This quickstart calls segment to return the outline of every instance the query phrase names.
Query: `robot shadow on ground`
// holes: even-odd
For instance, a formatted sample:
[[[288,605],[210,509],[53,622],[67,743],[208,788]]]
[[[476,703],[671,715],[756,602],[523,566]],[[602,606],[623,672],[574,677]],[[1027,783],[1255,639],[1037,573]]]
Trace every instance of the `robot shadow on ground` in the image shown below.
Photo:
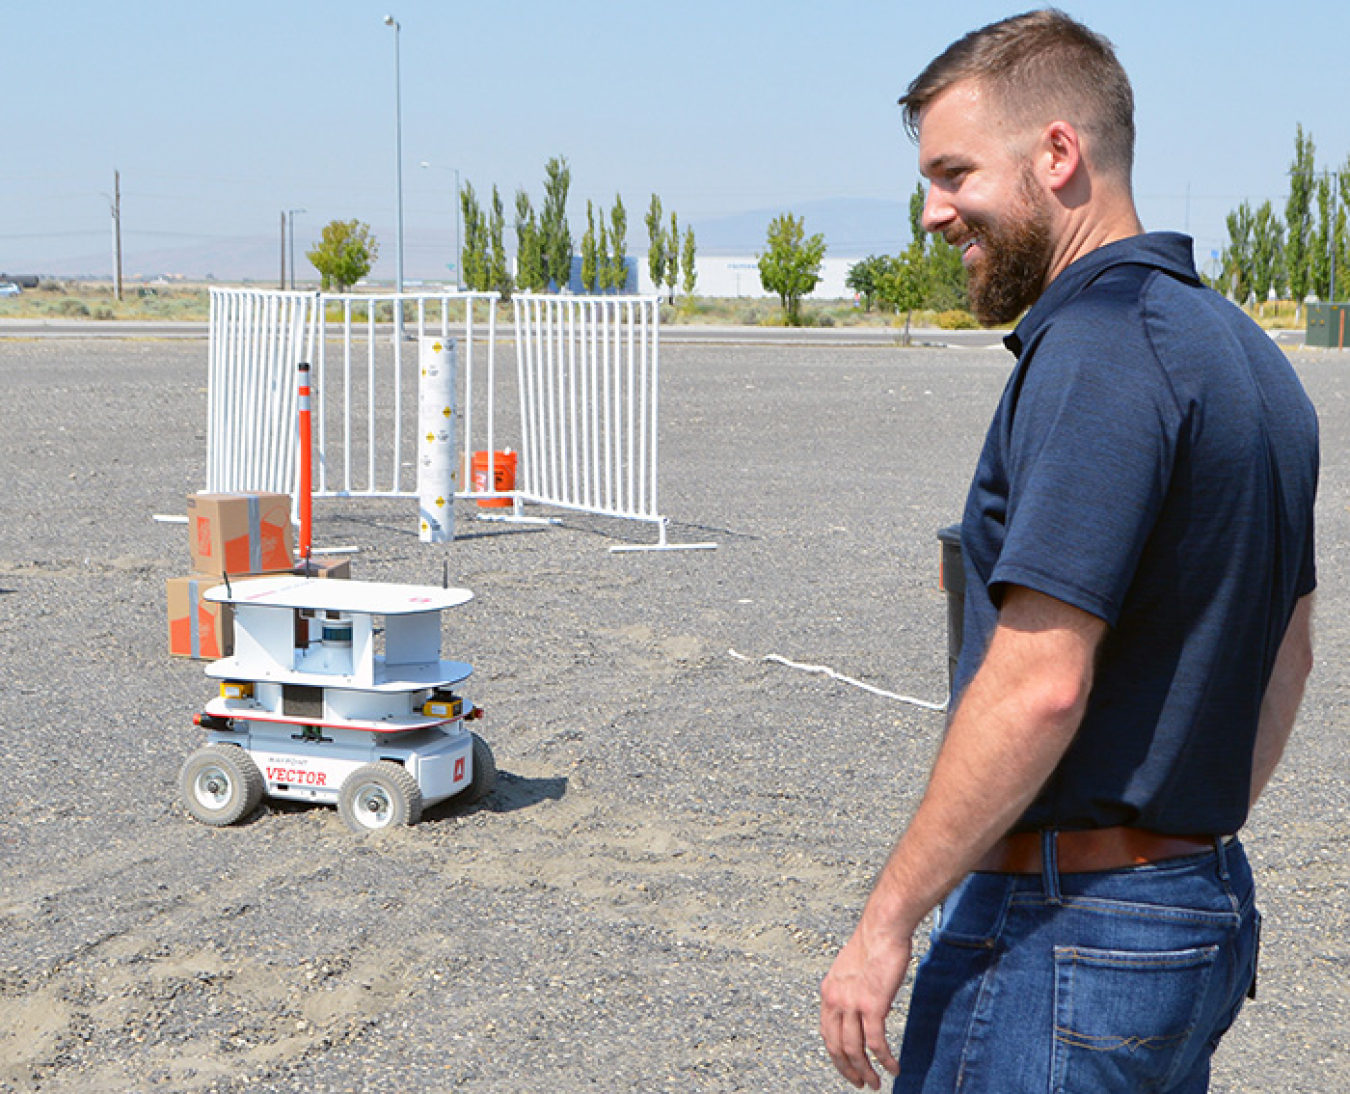
[[[499,770],[494,790],[481,800],[467,805],[453,797],[424,808],[420,823],[437,822],[470,816],[479,812],[510,813],[536,806],[546,801],[560,801],[567,793],[568,781],[565,777],[531,778]],[[261,806],[239,822],[240,827],[256,824],[270,816],[307,815],[327,809],[323,803],[267,799]]]
[[[536,806],[544,802],[561,800],[567,792],[568,781],[565,777],[531,778],[499,770],[494,790],[481,800],[471,805],[458,805],[454,797],[424,809],[423,820],[438,820],[458,815],[467,815],[481,811],[500,813],[510,813]]]

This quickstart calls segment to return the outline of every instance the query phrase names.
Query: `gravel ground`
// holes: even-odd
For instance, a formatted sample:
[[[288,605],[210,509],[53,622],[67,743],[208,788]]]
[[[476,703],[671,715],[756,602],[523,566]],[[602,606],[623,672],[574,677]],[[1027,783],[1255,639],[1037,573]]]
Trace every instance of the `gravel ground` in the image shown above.
[[[316,543],[357,545],[356,578],[439,584],[443,567],[477,599],[446,616],[446,653],[476,666],[469,689],[502,772],[497,791],[477,808],[434,807],[421,824],[367,841],[349,834],[333,809],[270,803],[241,826],[214,830],[190,821],[176,797],[177,769],[201,738],[189,719],[212,692],[200,665],[165,654],[164,580],[188,571],[186,529],[151,517],[176,512],[205,479],[205,343],[0,340],[0,762],[0,1091],[620,1091],[843,1091],[816,1037],[816,987],[924,782],[942,715],[760,659],[768,653],[832,668],[881,688],[933,701],[945,691],[945,617],[935,532],[958,514],[968,471],[1009,363],[1002,351],[673,344],[663,349],[662,503],[674,542],[717,541],[717,551],[610,554],[612,543],[651,539],[650,530],[576,515],[542,531],[478,523],[464,506],[457,542],[442,548],[418,543],[411,502],[318,502]],[[1290,755],[1247,831],[1268,914],[1261,990],[1218,1056],[1214,1090],[1251,1094],[1350,1090],[1347,716],[1345,551],[1350,490],[1350,356],[1301,350],[1294,359],[1322,413],[1324,440],[1318,669]]]

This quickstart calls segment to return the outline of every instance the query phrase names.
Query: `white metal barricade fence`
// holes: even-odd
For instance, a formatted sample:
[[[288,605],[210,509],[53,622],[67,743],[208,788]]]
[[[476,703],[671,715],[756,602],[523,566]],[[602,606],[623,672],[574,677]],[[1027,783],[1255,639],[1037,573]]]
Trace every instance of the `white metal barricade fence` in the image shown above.
[[[666,519],[658,510],[659,313],[656,298],[523,296],[514,297],[517,399],[502,398],[495,293],[331,294],[212,289],[207,491],[295,491],[298,474],[296,455],[296,371],[300,361],[312,362],[316,497],[418,497],[416,477],[404,469],[418,466],[418,344],[393,336],[394,307],[414,310],[416,319],[404,323],[411,334],[455,340],[461,456],[455,497],[481,500],[508,497],[514,502],[510,519],[523,519],[522,502],[655,523],[659,548],[716,546],[712,544],[670,545]],[[496,489],[495,462],[503,436],[518,435],[518,481],[506,495]],[[470,473],[475,453],[488,453],[486,483],[475,484]]]
[[[298,362],[311,359],[315,347],[317,294],[212,288],[211,293],[211,320],[209,332],[207,492],[293,492],[298,472],[296,435]]]
[[[498,293],[454,293],[426,294],[322,294],[324,335],[320,340],[316,374],[319,420],[316,446],[319,454],[316,493],[321,496],[412,497],[404,469],[416,463],[417,438],[405,426],[416,423],[418,341],[393,338],[392,317],[397,302],[416,311],[404,330],[419,340],[429,334],[456,341],[465,397],[459,402],[465,451],[474,443],[495,444],[492,420],[475,422],[474,401],[489,398],[496,385],[497,322],[495,305]]]
[[[321,497],[416,497],[415,476],[407,470],[420,463],[417,411],[422,369],[419,365],[420,338],[433,335],[453,342],[465,397],[460,404],[464,447],[495,443],[495,425],[490,416],[496,383],[496,293],[385,294],[381,295],[299,293],[218,288],[211,291],[207,491],[294,491],[297,482],[296,375],[300,361],[310,362],[314,390],[315,458],[314,494]],[[393,338],[394,306],[399,300],[412,315],[403,329],[419,341]],[[474,401],[487,403],[490,417],[475,420]]]
[[[659,353],[659,311],[655,297],[564,297],[549,295],[513,296],[521,409],[521,479],[517,486],[523,497],[549,505],[657,523],[662,547],[666,544],[665,525],[657,504]]]

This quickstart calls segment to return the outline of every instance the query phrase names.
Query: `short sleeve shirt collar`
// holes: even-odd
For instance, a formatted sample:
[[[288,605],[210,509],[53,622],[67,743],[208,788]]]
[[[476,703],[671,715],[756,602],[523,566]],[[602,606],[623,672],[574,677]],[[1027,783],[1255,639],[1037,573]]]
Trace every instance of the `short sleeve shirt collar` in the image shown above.
[[[1193,244],[1191,238],[1183,234],[1166,232],[1139,235],[1107,244],[1076,260],[1055,279],[1004,341],[1010,351],[1019,356],[1025,346],[1030,345],[1059,308],[1069,301],[1106,270],[1119,265],[1136,264],[1151,266],[1196,284],[1201,283],[1193,261]]]

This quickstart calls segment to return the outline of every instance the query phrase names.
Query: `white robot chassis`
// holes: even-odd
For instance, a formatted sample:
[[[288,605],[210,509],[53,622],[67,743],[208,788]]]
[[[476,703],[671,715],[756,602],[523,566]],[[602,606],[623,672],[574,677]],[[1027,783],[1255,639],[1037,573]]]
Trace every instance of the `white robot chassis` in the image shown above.
[[[194,720],[206,731],[210,742],[189,757],[180,774],[180,788],[186,809],[197,820],[212,826],[232,825],[253,813],[263,796],[336,805],[345,825],[359,834],[418,822],[424,807],[457,796],[466,806],[490,793],[497,779],[494,760],[486,741],[465,727],[483,713],[453,691],[472,673],[470,664],[440,659],[441,611],[471,600],[468,590],[310,578],[283,574],[235,581],[207,590],[205,597],[234,606],[234,655],[209,664],[206,675],[220,680],[220,692]]]

